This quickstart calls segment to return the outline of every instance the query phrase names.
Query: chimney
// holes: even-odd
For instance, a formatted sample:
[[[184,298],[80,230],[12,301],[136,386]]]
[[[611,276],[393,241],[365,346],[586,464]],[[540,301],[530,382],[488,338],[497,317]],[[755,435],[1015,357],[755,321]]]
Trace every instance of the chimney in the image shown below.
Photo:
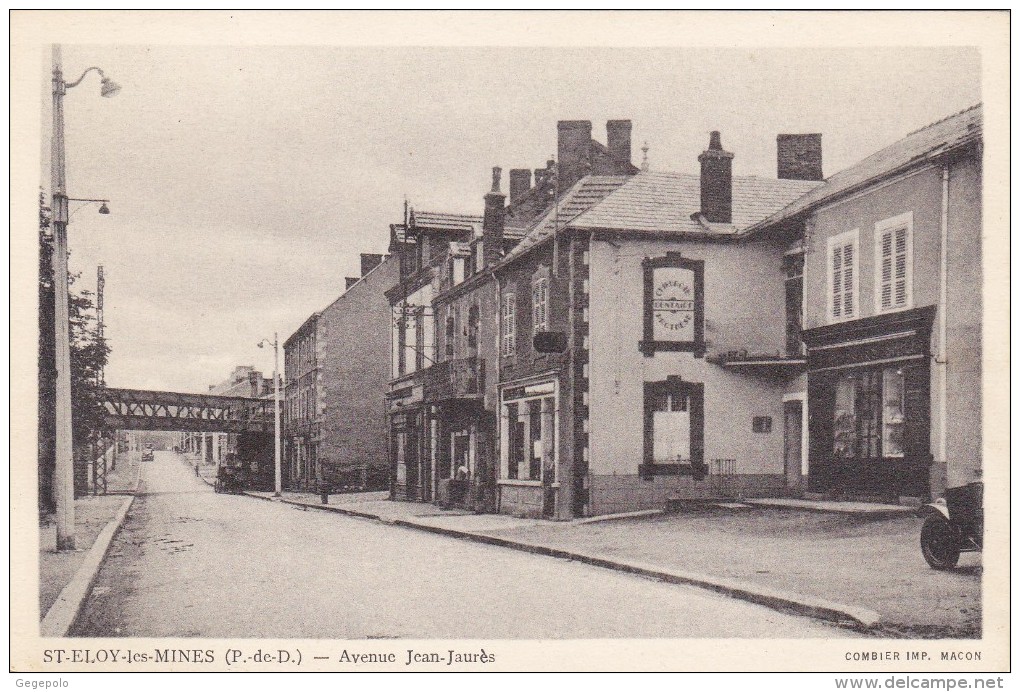
[[[558,186],[561,193],[567,190],[576,182],[590,173],[592,168],[591,149],[591,134],[592,126],[590,121],[558,121],[558,149],[557,153],[558,169]]]
[[[528,169],[511,169],[510,173],[509,188],[509,200],[511,204],[518,200],[531,189],[531,171]]]
[[[360,277],[345,277],[346,286],[344,290],[349,290],[352,286],[360,280]]]
[[[382,254],[360,253],[361,272],[361,276],[364,276],[381,263],[383,256]]]
[[[781,134],[777,136],[777,178],[784,179],[818,181],[823,181],[821,136],[820,132],[810,134]]]
[[[631,140],[632,122],[628,120],[609,120],[606,125],[607,133],[607,146],[609,154],[613,161],[613,166],[615,174],[623,175],[629,172],[631,164]]]
[[[700,185],[701,189],[701,213],[707,221],[715,223],[732,223],[732,160],[735,154],[723,150],[719,131],[712,131],[709,146],[698,158],[701,165]]]
[[[503,235],[505,219],[505,197],[500,191],[501,168],[495,166],[492,170],[492,190],[484,196],[485,206],[483,221],[483,247],[485,266],[492,266],[502,257]]]

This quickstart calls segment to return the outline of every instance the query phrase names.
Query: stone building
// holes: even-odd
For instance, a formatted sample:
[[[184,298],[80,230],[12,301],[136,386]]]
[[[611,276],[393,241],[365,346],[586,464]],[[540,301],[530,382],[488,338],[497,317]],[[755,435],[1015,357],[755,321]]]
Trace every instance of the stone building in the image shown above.
[[[796,202],[753,226],[751,234],[790,233],[804,238],[803,248],[795,248],[804,295],[803,316],[807,372],[787,392],[787,416],[803,418],[805,436],[802,469],[808,492],[826,496],[874,497],[878,499],[923,498],[980,479],[981,465],[982,108],[978,105],[921,129],[830,178]]]
[[[284,481],[288,488],[295,490],[314,490],[316,485],[316,467],[319,445],[318,403],[321,384],[319,368],[317,333],[319,313],[315,312],[284,342],[285,403],[283,412],[284,424],[284,455],[286,471]]]

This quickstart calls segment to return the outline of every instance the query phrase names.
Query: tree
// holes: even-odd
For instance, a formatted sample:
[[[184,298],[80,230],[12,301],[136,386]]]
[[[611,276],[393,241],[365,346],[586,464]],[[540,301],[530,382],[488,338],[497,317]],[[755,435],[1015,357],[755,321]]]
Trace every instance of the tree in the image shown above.
[[[79,276],[69,274],[69,306],[73,440],[76,453],[104,433],[104,411],[99,396],[106,385],[99,380],[99,374],[107,363],[110,350],[106,341],[98,336],[94,305],[91,291],[73,291],[73,283]],[[39,241],[39,352],[38,375],[39,396],[38,403],[39,427],[38,449],[39,453],[39,493],[40,509],[53,510],[52,480],[55,468],[55,393],[56,385],[53,258],[53,239],[51,229],[51,212],[40,192]],[[83,476],[76,467],[76,494],[84,491]]]

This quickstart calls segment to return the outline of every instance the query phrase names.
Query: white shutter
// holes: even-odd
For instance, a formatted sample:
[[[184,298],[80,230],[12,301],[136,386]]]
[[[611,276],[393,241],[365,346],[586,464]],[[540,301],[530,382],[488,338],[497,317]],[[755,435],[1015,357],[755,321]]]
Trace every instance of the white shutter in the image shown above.
[[[912,301],[912,275],[912,211],[904,214],[876,223],[875,248],[875,306],[876,312],[880,312],[911,307]]]
[[[507,356],[511,356],[515,354],[515,334],[516,330],[515,319],[515,294],[508,294],[504,296],[503,313],[503,354]]]
[[[547,278],[541,278],[536,280],[533,286],[533,332],[547,331],[547,301],[548,297],[547,290]]]
[[[858,316],[857,298],[858,294],[858,264],[857,260],[858,232],[856,229],[828,239],[828,284],[829,298],[828,309],[830,321],[838,321]]]

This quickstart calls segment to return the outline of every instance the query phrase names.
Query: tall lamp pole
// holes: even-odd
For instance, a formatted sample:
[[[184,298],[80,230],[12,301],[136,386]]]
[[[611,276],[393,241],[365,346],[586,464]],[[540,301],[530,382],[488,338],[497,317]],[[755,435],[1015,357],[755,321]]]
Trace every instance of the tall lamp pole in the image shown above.
[[[274,370],[273,374],[274,382],[274,458],[275,462],[274,485],[274,495],[279,498],[282,493],[282,470],[281,447],[281,398],[279,364],[279,352],[278,333],[274,331],[274,337],[272,343],[266,338],[259,342],[258,347],[262,349],[265,344],[271,343],[274,349]]]
[[[53,102],[51,156],[51,193],[53,245],[53,260],[56,381],[55,388],[55,457],[54,490],[56,509],[57,550],[75,550],[75,538],[73,443],[71,385],[67,240],[68,208],[69,200],[66,187],[66,164],[65,160],[63,98],[67,90],[80,84],[88,72],[95,70],[101,75],[101,96],[108,97],[115,95],[121,88],[106,77],[102,70],[91,66],[74,82],[68,83],[63,80],[61,47],[54,44],[52,51],[52,94]]]

